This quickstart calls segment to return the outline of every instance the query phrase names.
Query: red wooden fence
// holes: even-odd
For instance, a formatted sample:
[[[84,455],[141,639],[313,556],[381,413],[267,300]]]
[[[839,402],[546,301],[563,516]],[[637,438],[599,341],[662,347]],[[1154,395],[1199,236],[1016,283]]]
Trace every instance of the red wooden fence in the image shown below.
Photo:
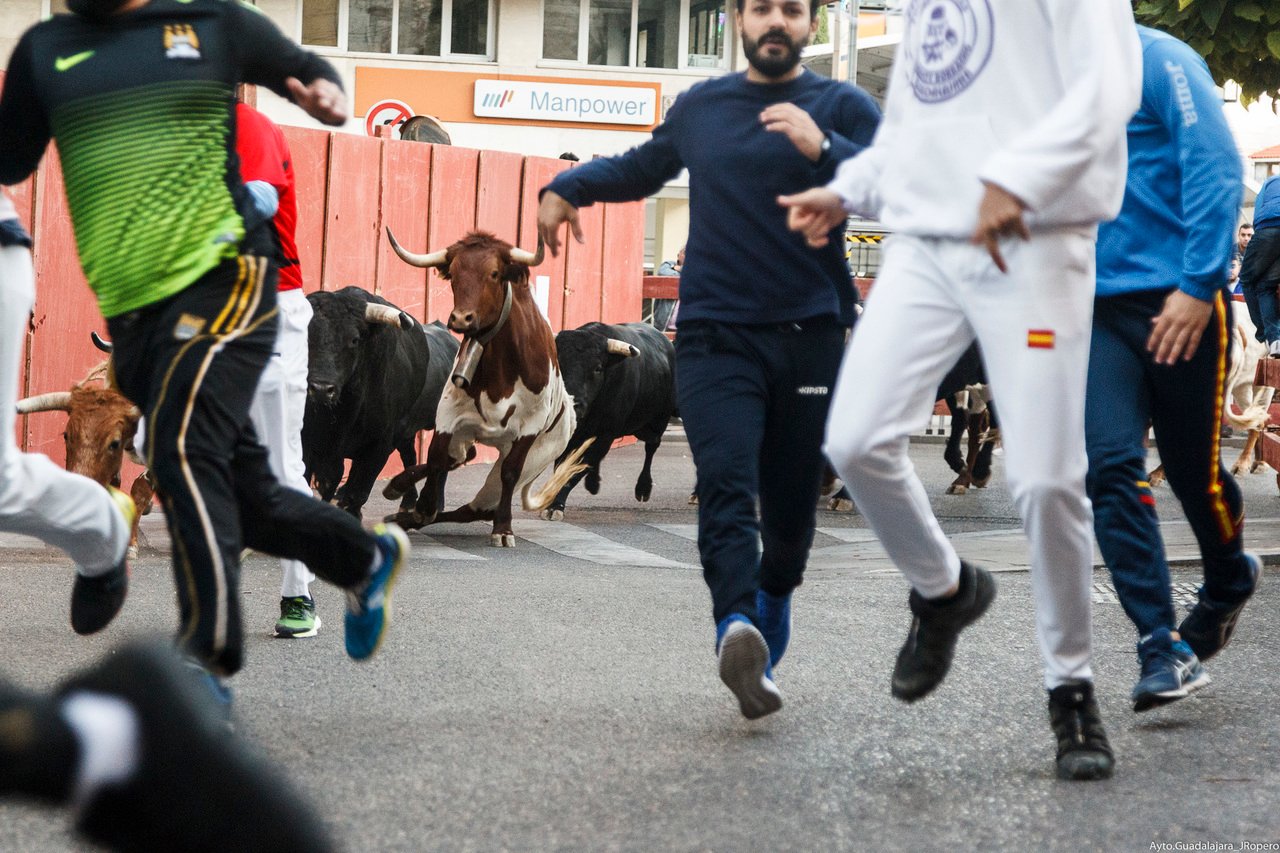
[[[569,162],[290,127],[283,129],[293,155],[299,208],[297,236],[306,290],[337,289],[353,284],[372,290],[425,322],[447,319],[452,300],[447,282],[400,262],[388,248],[384,230],[389,224],[405,247],[417,252],[443,248],[478,227],[532,250],[536,243],[537,192]],[[106,329],[81,274],[55,150],[51,147],[34,178],[10,190],[35,239],[37,298],[23,388],[28,395],[69,388],[103,358],[90,344],[89,331]],[[550,279],[549,318],[555,330],[598,319],[616,322],[639,320],[643,213],[642,203],[597,206],[582,211],[589,243],[572,245],[532,272]],[[63,417],[39,413],[18,424],[21,445],[63,462]]]

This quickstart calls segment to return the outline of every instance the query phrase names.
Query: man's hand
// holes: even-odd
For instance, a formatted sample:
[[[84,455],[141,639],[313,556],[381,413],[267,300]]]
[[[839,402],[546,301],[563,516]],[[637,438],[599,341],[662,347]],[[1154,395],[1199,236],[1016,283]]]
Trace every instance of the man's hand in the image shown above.
[[[1027,240],[1031,237],[1022,216],[1027,206],[1018,198],[995,184],[985,183],[986,190],[979,209],[979,222],[971,241],[974,245],[985,245],[993,261],[1001,272],[1007,273],[1008,269],[999,249],[999,239],[1004,236],[1015,235]]]
[[[791,103],[784,102],[772,105],[761,112],[759,118],[765,129],[770,132],[783,133],[803,155],[813,162],[817,162],[821,155],[821,144],[825,136],[809,114],[799,107]]]
[[[1152,330],[1147,342],[1147,350],[1154,354],[1155,363],[1163,365],[1173,365],[1181,358],[1188,361],[1194,356],[1213,311],[1213,304],[1191,296],[1180,290],[1175,290],[1166,298],[1161,313],[1152,319]]]
[[[314,118],[327,125],[339,126],[345,123],[349,115],[347,97],[340,87],[331,81],[318,77],[309,84],[305,85],[297,78],[291,77],[286,79],[286,85],[296,104]]]
[[[813,248],[823,248],[829,241],[829,232],[848,218],[841,197],[832,190],[820,187],[797,194],[778,197],[777,203],[788,210],[788,228],[803,234],[808,245]]]
[[[560,226],[568,221],[572,233],[577,242],[585,244],[585,238],[579,220],[578,209],[554,192],[548,190],[542,194],[537,213],[537,224],[538,232],[546,247],[554,257],[558,256],[560,244],[559,235]]]

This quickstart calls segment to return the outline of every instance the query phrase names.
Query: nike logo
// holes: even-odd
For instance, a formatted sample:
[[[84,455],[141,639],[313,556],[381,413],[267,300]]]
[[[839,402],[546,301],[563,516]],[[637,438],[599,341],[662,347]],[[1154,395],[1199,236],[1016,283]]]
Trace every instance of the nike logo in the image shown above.
[[[95,54],[95,50],[89,50],[69,56],[56,58],[54,64],[57,72],[64,72],[90,58]]]

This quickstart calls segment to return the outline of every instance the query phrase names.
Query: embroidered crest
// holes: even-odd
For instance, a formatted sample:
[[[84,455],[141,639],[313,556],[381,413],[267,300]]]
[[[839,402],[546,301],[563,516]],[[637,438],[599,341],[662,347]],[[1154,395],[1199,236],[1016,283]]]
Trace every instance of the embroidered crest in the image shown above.
[[[200,333],[206,323],[206,319],[186,313],[183,313],[179,318],[174,328],[173,335],[175,340],[190,340]]]
[[[187,24],[169,24],[164,27],[164,40],[165,56],[170,59],[197,60],[202,58],[199,48],[199,39],[193,27]]]
[[[951,99],[969,87],[981,72],[990,58],[994,41],[994,19],[987,0],[911,0],[906,12],[906,31],[902,42],[903,60],[906,64],[910,84],[917,98],[924,103],[937,103]]]

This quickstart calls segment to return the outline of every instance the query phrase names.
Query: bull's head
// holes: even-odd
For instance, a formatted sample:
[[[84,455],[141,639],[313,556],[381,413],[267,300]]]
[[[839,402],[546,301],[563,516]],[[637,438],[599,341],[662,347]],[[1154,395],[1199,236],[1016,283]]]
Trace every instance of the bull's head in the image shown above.
[[[446,249],[419,255],[403,250],[388,227],[387,234],[393,250],[405,262],[420,268],[435,268],[441,277],[450,282],[453,294],[454,306],[447,323],[449,329],[460,334],[471,335],[491,329],[500,324],[507,297],[507,285],[524,285],[528,281],[529,268],[540,264],[544,257],[544,247],[540,236],[536,252],[530,252],[513,246],[486,232],[473,232]]]
[[[561,372],[566,389],[572,397],[576,416],[580,424],[603,385],[608,368],[624,359],[635,357],[640,353],[636,347],[624,341],[607,337],[599,332],[585,329],[561,331],[555,338]]]
[[[141,414],[140,410],[115,389],[79,383],[69,391],[41,395],[19,401],[17,408],[20,414],[59,410],[68,412],[68,420],[64,434],[67,470],[86,476],[104,485],[120,486],[120,474],[124,453],[132,446]]]
[[[403,311],[382,303],[367,301],[368,297],[351,293],[359,288],[348,288],[335,293],[318,292],[309,296],[314,315],[308,326],[308,398],[327,407],[336,405],[344,388],[361,362],[362,343],[375,328],[387,326],[408,330],[414,327],[415,321]]]

